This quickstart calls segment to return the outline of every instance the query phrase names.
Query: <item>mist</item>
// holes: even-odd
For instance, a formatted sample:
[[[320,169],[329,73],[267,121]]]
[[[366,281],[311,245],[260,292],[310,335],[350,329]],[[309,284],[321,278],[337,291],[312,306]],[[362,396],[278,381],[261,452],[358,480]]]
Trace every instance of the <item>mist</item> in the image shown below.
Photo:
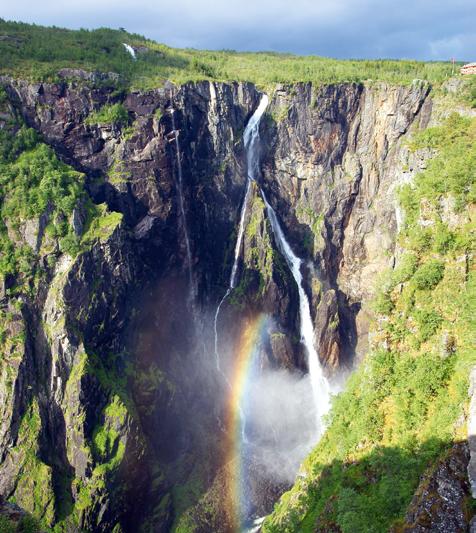
[[[246,423],[246,432],[249,442],[249,451],[253,456],[253,462],[258,462],[269,478],[279,483],[292,483],[302,461],[319,439],[319,429],[316,425],[316,417],[310,380],[308,376],[282,369],[267,369],[254,378],[248,389],[244,404]]]

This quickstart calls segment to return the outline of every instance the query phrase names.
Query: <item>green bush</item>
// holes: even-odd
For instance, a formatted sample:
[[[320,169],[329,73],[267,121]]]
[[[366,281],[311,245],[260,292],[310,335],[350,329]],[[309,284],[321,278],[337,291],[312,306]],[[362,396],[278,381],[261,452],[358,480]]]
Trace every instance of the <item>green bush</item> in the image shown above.
[[[435,259],[431,259],[417,269],[412,279],[413,282],[418,289],[423,290],[429,290],[435,287],[440,282],[444,275],[445,267],[444,263],[440,260]]]
[[[440,254],[444,254],[453,249],[456,243],[455,233],[452,231],[450,231],[447,225],[440,222],[436,225],[434,236],[433,245],[435,252]]]
[[[36,519],[29,515],[24,515],[21,519],[18,526],[18,533],[41,533],[42,529],[40,525]]]
[[[412,277],[416,270],[418,263],[418,258],[415,253],[411,252],[406,252],[401,258],[397,266],[392,274],[392,284],[395,285],[408,281]]]
[[[437,331],[443,320],[441,316],[436,312],[432,310],[424,310],[418,309],[414,311],[413,316],[418,326],[419,333],[419,337],[421,341],[426,341]]]
[[[74,258],[79,252],[81,248],[80,243],[80,239],[75,235],[73,231],[69,231],[66,236],[62,238],[59,242],[61,251],[68,254]]]
[[[118,103],[110,105],[105,105],[98,110],[92,113],[87,117],[86,122],[89,124],[108,124],[120,126],[126,126],[129,122],[129,115],[127,110],[123,104]]]
[[[391,297],[390,292],[386,292],[382,290],[383,291],[379,291],[373,303],[373,309],[376,313],[384,315],[389,315],[393,311],[394,307]]]
[[[15,533],[17,530],[16,523],[10,520],[6,517],[0,515],[0,533]]]
[[[476,108],[476,75],[472,75],[470,80],[468,84],[468,94],[467,99],[469,103],[473,109]]]

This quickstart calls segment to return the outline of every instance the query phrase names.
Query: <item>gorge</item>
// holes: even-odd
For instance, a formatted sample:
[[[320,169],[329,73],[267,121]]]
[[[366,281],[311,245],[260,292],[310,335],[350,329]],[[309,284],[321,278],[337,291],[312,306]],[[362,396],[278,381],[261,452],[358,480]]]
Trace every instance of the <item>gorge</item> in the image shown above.
[[[461,98],[451,79],[438,93],[429,82],[276,83],[258,88],[252,82],[204,80],[143,89],[121,86],[116,75],[63,67],[55,80],[41,81],[9,75],[1,76],[0,121],[2,146],[2,228],[0,407],[0,496],[32,515],[45,531],[269,532],[312,531],[465,531],[474,513],[467,470],[472,445],[466,439],[468,372],[476,362],[469,330],[473,308],[474,186],[468,164],[457,164],[465,183],[452,188],[452,169],[446,168],[447,188],[420,183],[418,176],[444,167],[444,160],[474,153],[474,111]],[[467,144],[445,154],[442,141]],[[129,61],[141,62],[140,48]]]

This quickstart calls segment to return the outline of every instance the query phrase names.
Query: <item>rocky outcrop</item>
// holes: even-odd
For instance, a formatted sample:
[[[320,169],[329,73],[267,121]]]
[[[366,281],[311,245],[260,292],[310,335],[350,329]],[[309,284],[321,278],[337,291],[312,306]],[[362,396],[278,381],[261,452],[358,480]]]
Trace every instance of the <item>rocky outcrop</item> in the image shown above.
[[[439,462],[434,470],[422,479],[413,499],[406,517],[404,526],[397,529],[406,533],[440,532],[445,533],[455,533],[468,531],[468,518],[467,499],[469,495],[469,487],[466,472],[469,456],[467,443],[455,444],[444,459]]]

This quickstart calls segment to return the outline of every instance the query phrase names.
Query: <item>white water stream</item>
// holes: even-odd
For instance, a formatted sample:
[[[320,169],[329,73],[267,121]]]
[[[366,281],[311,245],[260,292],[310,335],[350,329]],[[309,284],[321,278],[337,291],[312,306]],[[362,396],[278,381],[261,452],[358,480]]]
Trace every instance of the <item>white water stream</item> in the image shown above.
[[[247,208],[252,187],[251,184],[257,177],[259,170],[259,124],[263,114],[268,104],[268,95],[263,95],[259,104],[249,121],[244,131],[243,136],[247,159],[247,174],[246,191],[241,210],[237,240],[235,244],[234,255],[234,260],[230,277],[229,286],[225,294],[217,307],[214,319],[214,334],[216,365],[217,369],[224,377],[228,384],[228,380],[224,374],[220,365],[220,358],[218,344],[218,333],[217,324],[220,311],[222,305],[229,295],[231,291],[236,285],[236,279],[238,266],[244,231],[244,226]]]
[[[317,421],[318,435],[322,432],[322,416],[329,412],[331,387],[324,375],[314,344],[314,329],[310,311],[309,301],[303,286],[303,279],[301,271],[302,261],[295,255],[286,239],[275,212],[269,203],[262,189],[260,190],[277,244],[284,257],[298,286],[301,341],[305,347]],[[245,216],[251,190],[251,182],[256,180],[259,174],[259,123],[268,104],[268,95],[263,95],[259,105],[250,119],[243,134],[247,158],[247,184],[244,202],[241,210],[239,228],[229,286],[216,311],[214,324],[215,334],[215,352],[217,368],[221,373],[218,339],[217,322],[221,306],[236,285],[236,278],[239,258],[243,239]]]
[[[137,59],[135,51],[133,47],[126,43],[122,43],[126,50],[132,57],[134,60]]]
[[[185,213],[183,193],[183,178],[179,137],[179,132],[176,128],[174,115],[175,111],[172,107],[170,111],[176,151],[177,171],[177,187],[179,203],[179,209],[182,222],[182,226],[186,248],[187,261],[187,265],[190,287],[190,296],[193,302],[194,286],[193,282],[192,263],[190,242],[186,217]]]
[[[317,425],[318,437],[322,432],[322,416],[328,413],[330,406],[330,394],[331,392],[329,383],[325,377],[320,363],[319,358],[314,346],[314,330],[310,310],[309,301],[303,286],[303,280],[301,270],[302,261],[293,252],[285,237],[282,229],[275,212],[268,202],[263,190],[260,191],[267,210],[268,215],[277,244],[287,263],[298,286],[299,300],[300,326],[301,341],[306,348],[309,372],[317,420]]]

